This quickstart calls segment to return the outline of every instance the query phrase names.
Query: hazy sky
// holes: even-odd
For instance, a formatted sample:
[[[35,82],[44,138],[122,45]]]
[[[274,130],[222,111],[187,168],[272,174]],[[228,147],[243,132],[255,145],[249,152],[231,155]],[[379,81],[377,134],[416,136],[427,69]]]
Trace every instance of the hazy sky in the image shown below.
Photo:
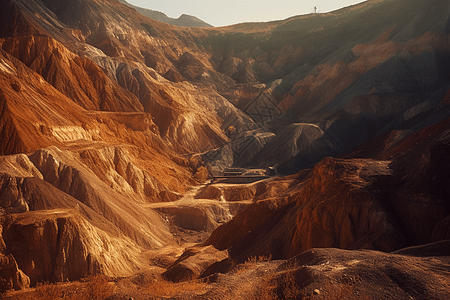
[[[170,17],[177,18],[183,13],[195,16],[214,26],[223,26],[245,22],[259,22],[285,19],[291,16],[305,14],[313,12],[314,5],[318,8],[317,12],[326,12],[365,1],[358,0],[313,0],[309,1],[301,0],[233,0],[125,0],[134,5],[163,12]]]

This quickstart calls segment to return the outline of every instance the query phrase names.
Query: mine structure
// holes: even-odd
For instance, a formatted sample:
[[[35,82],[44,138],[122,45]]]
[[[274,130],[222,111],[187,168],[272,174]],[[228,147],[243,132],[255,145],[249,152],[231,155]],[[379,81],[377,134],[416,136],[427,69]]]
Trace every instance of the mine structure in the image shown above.
[[[261,180],[270,178],[269,173],[270,175],[269,169],[256,169],[234,168],[227,168],[222,171],[217,171],[212,174],[212,183],[228,183],[241,184],[250,183]]]

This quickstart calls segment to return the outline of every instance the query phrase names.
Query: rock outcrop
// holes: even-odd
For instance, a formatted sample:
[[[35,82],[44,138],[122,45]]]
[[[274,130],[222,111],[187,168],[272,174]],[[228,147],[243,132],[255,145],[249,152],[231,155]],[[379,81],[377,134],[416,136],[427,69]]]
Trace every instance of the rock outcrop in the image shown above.
[[[243,210],[231,221],[221,226],[214,231],[206,243],[213,245],[219,249],[229,249],[230,257],[238,262],[244,262],[248,257],[263,255],[278,258],[289,258],[311,248],[321,248],[335,247],[343,249],[375,249],[389,252],[408,246],[448,239],[448,209],[447,172],[448,130],[449,122],[446,120],[414,133],[408,132],[404,134],[398,132],[392,135],[384,135],[346,155],[345,159],[325,158],[302,176],[299,172],[297,179],[291,178],[290,189],[286,192],[279,194],[277,198],[286,200],[275,205],[273,199],[262,196],[259,201]],[[352,158],[366,156],[389,160],[380,160],[365,158]]]
[[[207,40],[218,54],[216,63],[222,72],[239,81],[244,73],[256,75],[250,82],[261,81],[268,84],[256,94],[250,97],[226,94],[226,97],[252,118],[254,122],[263,126],[276,135],[250,162],[232,161],[233,166],[248,165],[262,167],[273,166],[276,162],[278,173],[293,173],[305,167],[310,167],[325,157],[340,155],[380,134],[399,128],[410,128],[422,118],[435,111],[449,87],[447,67],[449,50],[447,22],[449,17],[435,7],[448,11],[448,4],[438,0],[431,6],[416,1],[410,5],[403,1],[396,3],[384,1],[379,3],[367,2],[334,13],[290,18],[275,24],[249,24],[237,25],[233,28],[253,37],[241,41],[234,37],[234,32],[213,35]],[[443,20],[440,24],[422,19],[424,15]],[[365,25],[353,23],[352,13],[359,16]],[[403,14],[417,15],[417,20],[399,18]],[[228,145],[215,153],[229,152]],[[264,40],[257,38],[264,33],[269,33]],[[382,12],[395,11],[392,15]],[[415,116],[415,123],[409,122]],[[288,147],[278,147],[287,143]]]
[[[11,268],[15,267],[14,288],[21,287],[26,287],[26,282],[34,286],[37,282],[50,281],[60,281],[73,280],[95,274],[116,275],[114,274],[130,275],[142,266],[140,259],[140,253],[141,249],[128,239],[115,237],[91,225],[74,210],[54,210],[29,212],[18,215],[12,215],[2,218],[3,236],[6,246],[6,251],[11,254],[6,258],[10,260]],[[21,271],[16,268],[21,265]]]
[[[118,274],[129,275],[142,268],[142,254],[144,248],[157,248],[171,243],[171,237],[167,225],[155,211],[138,206],[141,201],[137,193],[135,198],[127,198],[95,176],[95,174],[70,155],[57,149],[51,150],[40,150],[29,157],[22,154],[2,158],[1,166],[0,195],[2,211],[1,224],[3,241],[2,262],[5,268],[5,289],[27,287],[27,283],[35,286],[36,282],[73,280],[90,275],[103,274],[114,276]]]
[[[284,194],[288,201],[278,203],[273,200],[261,200],[241,212],[230,222],[218,228],[206,243],[221,249],[231,248],[229,254],[240,262],[253,255],[271,255],[275,258],[288,258],[313,247],[336,247],[346,249],[364,248],[391,251],[401,248],[406,244],[405,234],[400,228],[390,210],[385,208],[383,202],[384,195],[376,191],[380,181],[387,180],[393,175],[386,162],[367,160],[352,160],[346,161],[327,158],[314,167],[303,182],[297,184],[297,189],[294,197]],[[284,198],[282,193],[279,197]]]
[[[167,269],[167,271],[162,274],[166,279],[173,282],[177,282],[186,281],[198,278],[208,267],[217,262],[219,262],[227,258],[227,254],[226,251],[220,251],[211,246],[205,247],[196,247],[188,249],[182,254],[174,264]]]

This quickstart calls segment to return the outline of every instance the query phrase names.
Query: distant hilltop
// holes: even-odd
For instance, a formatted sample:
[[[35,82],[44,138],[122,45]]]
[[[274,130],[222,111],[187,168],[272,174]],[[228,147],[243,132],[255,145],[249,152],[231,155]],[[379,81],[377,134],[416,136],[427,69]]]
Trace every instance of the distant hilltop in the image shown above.
[[[183,14],[177,19],[168,17],[165,13],[149,9],[142,8],[131,4],[123,0],[119,0],[119,2],[123,3],[130,7],[134,8],[135,10],[143,15],[158,21],[178,26],[191,27],[213,27],[213,26],[205,22],[194,16]]]

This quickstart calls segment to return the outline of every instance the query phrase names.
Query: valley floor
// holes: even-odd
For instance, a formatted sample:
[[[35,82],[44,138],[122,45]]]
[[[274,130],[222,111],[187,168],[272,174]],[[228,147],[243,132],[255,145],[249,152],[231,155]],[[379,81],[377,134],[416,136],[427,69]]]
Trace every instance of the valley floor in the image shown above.
[[[248,187],[250,185],[208,184],[192,188],[178,201],[164,203],[142,204],[160,212],[171,226],[171,230],[178,244],[146,252],[145,256],[148,261],[148,267],[135,275],[121,278],[112,278],[98,275],[79,281],[52,284],[48,283],[21,291],[12,291],[0,295],[1,300],[24,299],[104,299],[115,300],[174,299],[307,299],[444,299],[450,290],[450,257],[448,253],[450,240],[390,253],[369,250],[311,249],[288,260],[273,260],[269,257],[261,256],[249,258],[246,262],[234,265],[230,271],[223,273],[213,273],[200,279],[175,282],[169,281],[167,273],[189,250],[194,252],[188,258],[197,257],[191,262],[190,268],[202,266],[202,259],[206,265],[210,265],[216,255],[226,261],[226,251],[210,251],[212,246],[203,246],[213,228],[232,217],[229,206],[234,206],[234,213],[253,202],[249,200],[231,202],[225,201],[222,195],[214,199],[196,199],[208,188],[227,189]],[[187,272],[189,264],[185,266],[180,272]],[[221,263],[220,259],[216,259],[216,263]]]

